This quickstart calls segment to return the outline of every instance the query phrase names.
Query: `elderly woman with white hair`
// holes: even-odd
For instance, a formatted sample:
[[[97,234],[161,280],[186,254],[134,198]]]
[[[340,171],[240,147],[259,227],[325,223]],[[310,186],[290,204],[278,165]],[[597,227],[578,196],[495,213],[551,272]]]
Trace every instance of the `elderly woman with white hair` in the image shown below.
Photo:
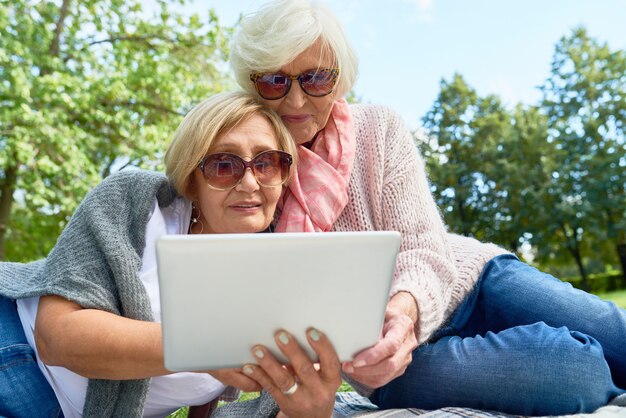
[[[403,238],[390,294],[381,341],[341,366],[346,377],[363,393],[369,393],[373,402],[384,408],[411,406],[432,409],[448,406],[483,408],[518,414],[559,414],[594,410],[626,389],[626,312],[615,305],[578,290],[521,262],[518,258],[497,246],[447,233],[431,194],[422,160],[407,128],[396,114],[384,106],[348,105],[343,97],[353,86],[357,76],[357,59],[337,18],[322,5],[304,0],[276,0],[262,6],[258,11],[244,17],[231,45],[231,65],[240,87],[256,94],[280,116],[298,144],[299,166],[278,208],[279,216],[276,231],[397,230]],[[274,396],[283,413],[290,416],[328,416],[328,408],[321,408],[317,399],[327,400],[338,382],[326,378],[329,370],[319,370],[317,377],[309,363],[303,368],[283,368],[263,349],[256,365],[243,370]],[[388,88],[401,88],[406,81],[386,77],[382,83],[396,82]]]

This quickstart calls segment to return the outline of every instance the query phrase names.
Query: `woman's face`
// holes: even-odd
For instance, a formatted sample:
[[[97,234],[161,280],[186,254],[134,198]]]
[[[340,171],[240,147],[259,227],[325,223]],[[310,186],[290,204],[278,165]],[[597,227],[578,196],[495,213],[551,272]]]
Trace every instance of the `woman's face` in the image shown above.
[[[282,186],[270,187],[261,187],[258,183],[250,169],[246,169],[244,175],[239,184],[230,190],[220,191],[209,188],[200,169],[195,169],[193,175],[193,183],[197,189],[198,205],[200,209],[203,226],[203,233],[243,233],[258,232],[267,228],[272,221],[277,203],[282,191]],[[225,152],[236,154],[248,161],[263,151],[280,149],[274,130],[268,121],[262,115],[254,115],[241,122],[229,131],[217,136],[208,153]]]
[[[307,142],[314,138],[317,133],[325,127],[337,94],[335,90],[327,96],[317,97],[309,96],[303,91],[297,81],[293,80],[291,88],[285,97],[275,100],[262,99],[266,105],[278,113],[297,143],[302,144]],[[298,75],[307,70],[319,68],[329,68],[334,67],[334,61],[329,54],[322,54],[321,44],[317,42],[306,50],[290,63],[280,68],[280,71],[293,76]]]

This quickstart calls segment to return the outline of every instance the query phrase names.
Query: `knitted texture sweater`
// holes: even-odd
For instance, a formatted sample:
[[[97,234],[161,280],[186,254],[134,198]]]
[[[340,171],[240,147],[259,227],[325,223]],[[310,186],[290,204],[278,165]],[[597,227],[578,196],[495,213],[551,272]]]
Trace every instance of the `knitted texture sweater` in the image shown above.
[[[164,175],[145,171],[129,170],[112,175],[91,191],[82,202],[58,240],[54,248],[46,259],[27,264],[15,263],[0,263],[0,294],[13,299],[54,294],[61,296],[86,308],[98,309],[137,320],[153,321],[149,298],[139,276],[145,242],[145,232],[150,211],[156,197],[161,208],[170,205],[176,196]],[[142,417],[150,379],[120,381],[89,379],[83,415],[87,417]]]
[[[410,292],[417,302],[419,310],[419,322],[416,327],[419,344],[424,343],[447,319],[475,284],[485,263],[490,259],[506,251],[492,244],[483,244],[473,239],[447,233],[431,193],[423,161],[410,133],[399,116],[386,107],[366,105],[351,105],[351,113],[355,125],[356,141],[356,154],[348,190],[349,202],[332,228],[336,231],[381,230],[393,230],[401,232],[402,239],[390,295],[403,291]]]

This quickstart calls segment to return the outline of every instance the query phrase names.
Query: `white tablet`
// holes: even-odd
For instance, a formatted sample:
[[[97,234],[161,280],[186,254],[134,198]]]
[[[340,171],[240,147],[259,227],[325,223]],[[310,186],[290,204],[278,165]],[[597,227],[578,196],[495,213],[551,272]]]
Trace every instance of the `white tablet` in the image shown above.
[[[254,360],[250,350],[254,344],[263,344],[282,360],[273,338],[274,333],[281,328],[290,331],[314,360],[315,356],[306,339],[305,332],[308,327],[315,327],[325,333],[333,344],[341,361],[348,361],[358,352],[376,343],[381,333],[390,285],[401,240],[400,233],[391,231],[369,232],[283,233],[196,235],[169,235],[161,237],[156,244],[159,278],[165,367],[172,371],[202,370],[241,366]]]

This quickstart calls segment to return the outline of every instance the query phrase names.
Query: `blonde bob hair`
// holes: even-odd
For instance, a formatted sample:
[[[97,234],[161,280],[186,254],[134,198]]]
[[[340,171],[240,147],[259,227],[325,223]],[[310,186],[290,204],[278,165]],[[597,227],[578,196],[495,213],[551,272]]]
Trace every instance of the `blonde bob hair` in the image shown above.
[[[209,153],[212,145],[218,136],[229,131],[246,119],[254,115],[263,116],[273,128],[280,150],[290,153],[294,160],[294,168],[297,158],[297,152],[295,142],[277,114],[267,107],[263,103],[257,96],[244,92],[230,92],[217,94],[203,101],[196,106],[186,115],[176,131],[173,139],[166,152],[164,160],[166,168],[166,175],[178,194],[191,200],[195,200],[197,194],[193,184],[192,175],[202,158]]]
[[[296,57],[320,40],[323,54],[334,58],[334,66],[339,69],[339,78],[336,90],[340,98],[353,88],[358,74],[358,61],[341,24],[329,9],[321,3],[304,0],[274,0],[264,5],[256,12],[243,17],[238,31],[231,42],[230,65],[238,83],[243,89],[252,93],[257,93],[249,76],[254,73],[276,71],[293,61]]]

